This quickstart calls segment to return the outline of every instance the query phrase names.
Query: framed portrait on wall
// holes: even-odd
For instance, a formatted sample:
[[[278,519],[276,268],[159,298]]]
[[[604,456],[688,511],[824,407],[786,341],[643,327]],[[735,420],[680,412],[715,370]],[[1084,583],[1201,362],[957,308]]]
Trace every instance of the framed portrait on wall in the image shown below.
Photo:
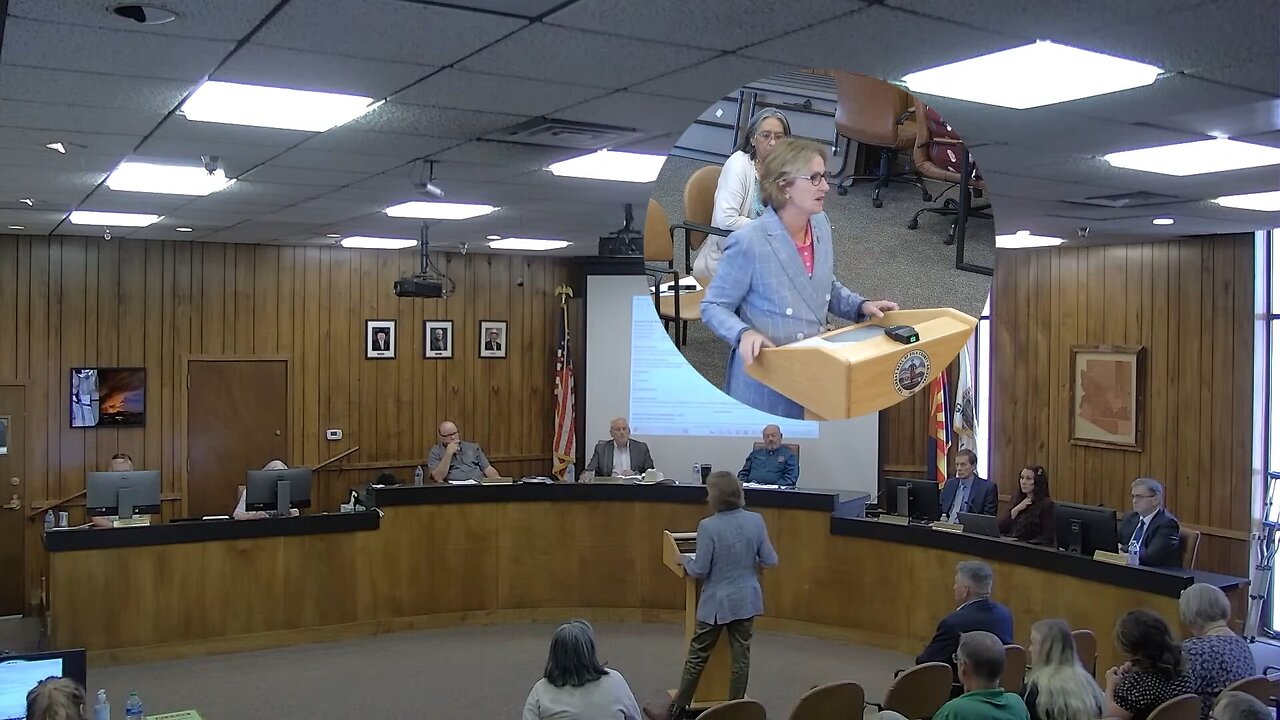
[[[1070,436],[1071,444],[1141,452],[1144,391],[1146,375],[1144,348],[1127,346],[1071,346],[1072,405]]]
[[[453,322],[449,320],[424,320],[424,359],[447,359],[453,357]]]
[[[366,359],[394,359],[396,343],[396,320],[381,320],[366,320]]]
[[[491,321],[486,320],[480,321],[479,346],[479,358],[507,358],[508,334],[507,329],[508,325],[506,321]]]

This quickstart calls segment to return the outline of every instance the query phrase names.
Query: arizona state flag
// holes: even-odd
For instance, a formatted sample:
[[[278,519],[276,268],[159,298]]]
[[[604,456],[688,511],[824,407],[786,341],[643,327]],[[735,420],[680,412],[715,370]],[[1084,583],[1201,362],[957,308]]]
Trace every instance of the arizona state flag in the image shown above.
[[[947,478],[948,465],[947,460],[952,437],[952,432],[950,419],[952,405],[948,400],[948,389],[945,368],[930,384],[930,396],[929,435],[927,453],[927,465],[929,474],[940,486],[944,484]]]

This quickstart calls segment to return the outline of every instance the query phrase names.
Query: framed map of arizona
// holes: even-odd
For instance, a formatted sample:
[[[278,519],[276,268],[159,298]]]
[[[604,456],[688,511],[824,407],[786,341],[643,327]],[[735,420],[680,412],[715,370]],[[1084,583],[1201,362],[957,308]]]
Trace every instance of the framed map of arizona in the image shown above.
[[[1145,349],[1141,347],[1111,346],[1071,346],[1072,405],[1070,439],[1073,444],[1141,452],[1142,431],[1143,389],[1145,385]]]

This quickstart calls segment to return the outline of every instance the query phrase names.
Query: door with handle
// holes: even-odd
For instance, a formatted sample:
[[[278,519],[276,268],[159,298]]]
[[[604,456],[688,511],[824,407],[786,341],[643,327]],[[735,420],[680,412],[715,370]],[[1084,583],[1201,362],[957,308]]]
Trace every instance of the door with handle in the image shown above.
[[[25,422],[25,388],[21,386],[0,386],[0,580],[0,616],[23,614],[26,608],[24,600],[25,556],[25,517],[28,511],[28,497],[24,472]]]

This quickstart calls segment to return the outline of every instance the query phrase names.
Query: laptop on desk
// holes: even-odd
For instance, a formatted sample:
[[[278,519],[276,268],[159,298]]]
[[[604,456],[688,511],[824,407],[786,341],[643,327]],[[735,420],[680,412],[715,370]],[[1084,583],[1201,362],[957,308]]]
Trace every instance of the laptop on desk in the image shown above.
[[[966,533],[991,537],[1000,537],[997,518],[989,515],[961,512],[958,517]]]

